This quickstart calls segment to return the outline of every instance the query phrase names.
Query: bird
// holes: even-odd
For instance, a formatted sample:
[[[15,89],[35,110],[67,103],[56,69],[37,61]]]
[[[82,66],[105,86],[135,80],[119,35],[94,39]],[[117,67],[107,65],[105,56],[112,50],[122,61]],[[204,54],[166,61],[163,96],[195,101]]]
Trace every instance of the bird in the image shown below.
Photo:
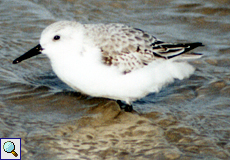
[[[199,53],[187,53],[191,50],[200,46],[204,46],[201,42],[185,43],[169,43],[161,40],[143,30],[119,23],[97,24],[85,24],[74,21],[59,21],[49,25],[42,31],[39,44],[24,54],[14,60],[13,65],[40,54],[45,54],[49,59],[53,70],[61,80],[76,91],[94,97],[99,97],[111,99],[117,101],[120,106],[125,105],[125,111],[133,111],[132,102],[142,98],[151,93],[158,92],[165,86],[177,79],[181,80],[190,76],[196,69],[187,61],[193,59],[199,58],[203,55]]]

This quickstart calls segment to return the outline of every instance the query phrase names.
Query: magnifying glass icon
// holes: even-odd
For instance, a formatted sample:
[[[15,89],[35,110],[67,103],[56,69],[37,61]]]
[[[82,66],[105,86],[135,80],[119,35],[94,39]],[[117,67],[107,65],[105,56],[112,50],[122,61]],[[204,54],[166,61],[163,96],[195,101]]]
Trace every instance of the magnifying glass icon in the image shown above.
[[[12,153],[16,158],[18,155],[15,151],[15,146],[13,142],[9,141],[8,141],[4,143],[3,147],[4,151],[8,153]]]

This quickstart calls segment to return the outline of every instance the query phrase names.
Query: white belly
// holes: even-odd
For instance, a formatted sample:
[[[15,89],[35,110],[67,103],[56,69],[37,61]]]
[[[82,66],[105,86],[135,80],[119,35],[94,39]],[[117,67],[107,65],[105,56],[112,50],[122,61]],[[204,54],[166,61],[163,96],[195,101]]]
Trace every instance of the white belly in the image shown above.
[[[173,82],[174,78],[181,79],[186,78],[194,72],[194,68],[186,62],[175,62],[168,60],[154,61],[150,64],[140,69],[135,70],[130,73],[124,74],[119,71],[116,67],[112,67],[104,65],[97,58],[99,57],[91,57],[84,56],[68,59],[66,58],[61,60],[59,59],[51,61],[52,66],[54,71],[60,79],[74,89],[82,92],[91,96],[100,97],[105,97],[115,99],[123,100],[128,103],[137,99],[141,98],[145,96],[151,92],[158,92],[164,85]]]

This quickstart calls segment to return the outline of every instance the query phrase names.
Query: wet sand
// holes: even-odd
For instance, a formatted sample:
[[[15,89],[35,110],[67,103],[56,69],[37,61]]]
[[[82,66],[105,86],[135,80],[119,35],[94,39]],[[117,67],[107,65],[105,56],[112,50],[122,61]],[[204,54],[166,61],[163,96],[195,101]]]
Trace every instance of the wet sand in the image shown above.
[[[1,137],[18,137],[22,138],[22,158],[25,159],[199,159],[209,158],[228,159],[230,146],[224,141],[217,141],[200,132],[192,126],[182,123],[178,117],[169,114],[165,115],[159,112],[150,112],[145,114],[141,114],[134,111],[131,113],[122,111],[116,102],[107,100],[97,99],[91,99],[95,103],[101,103],[97,105],[83,110],[84,114],[79,118],[70,118],[60,116],[61,111],[54,111],[57,115],[44,113],[42,116],[35,113],[39,111],[29,111],[35,116],[23,116],[21,108],[14,107],[13,111],[7,111],[7,106],[1,105],[1,129]],[[186,116],[186,113],[178,113],[181,117]],[[53,123],[59,116],[59,122]],[[201,116],[196,118],[202,119],[205,118]],[[67,107],[65,109],[72,109]]]

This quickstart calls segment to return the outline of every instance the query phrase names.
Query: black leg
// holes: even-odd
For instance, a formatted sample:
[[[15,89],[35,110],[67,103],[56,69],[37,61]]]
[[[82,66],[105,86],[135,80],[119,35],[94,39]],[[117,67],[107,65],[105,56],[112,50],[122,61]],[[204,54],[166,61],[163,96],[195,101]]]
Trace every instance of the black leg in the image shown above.
[[[130,105],[127,104],[124,109],[126,112],[132,112],[133,111],[133,107],[134,106]]]
[[[133,106],[128,104],[123,103],[121,100],[117,100],[117,102],[121,109],[123,109],[127,112],[132,112],[133,110]]]

